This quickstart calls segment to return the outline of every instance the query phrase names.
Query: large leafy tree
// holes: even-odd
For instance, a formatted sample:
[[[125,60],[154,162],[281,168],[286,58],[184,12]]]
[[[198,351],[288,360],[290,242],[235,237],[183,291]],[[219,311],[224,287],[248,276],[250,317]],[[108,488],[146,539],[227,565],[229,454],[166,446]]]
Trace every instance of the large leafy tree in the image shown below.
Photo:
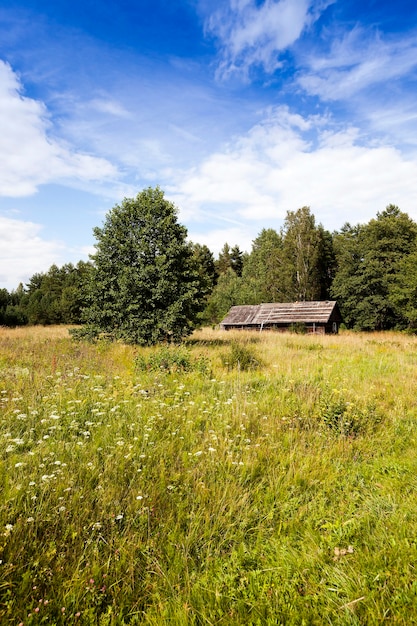
[[[405,327],[408,323],[407,316],[410,320],[410,311],[406,314],[401,305],[402,300],[398,285],[403,281],[402,275],[408,264],[407,257],[414,252],[417,239],[417,226],[410,217],[396,206],[391,204],[367,224],[353,227],[348,224],[335,237],[335,245],[338,267],[332,287],[332,293],[340,302],[345,321],[349,326],[364,330],[380,330]]]
[[[244,293],[244,302],[247,304],[257,304],[263,302],[275,302],[279,297],[279,288],[283,269],[282,238],[273,228],[263,229],[258,236],[252,243],[252,249],[244,264],[242,277],[243,277],[242,289]]]
[[[336,260],[334,246],[333,235],[320,224],[317,226],[318,232],[318,266],[317,266],[320,288],[319,300],[328,300],[331,296],[331,288],[336,270]]]
[[[288,211],[282,231],[283,248],[282,253],[283,266],[279,287],[281,301],[301,301],[316,300],[323,296],[326,290],[326,286],[322,284],[327,271],[328,257],[331,253],[328,249],[330,243],[329,239],[330,235],[321,226],[316,226],[315,219],[309,208],[305,206],[295,211]]]
[[[390,298],[398,313],[399,319],[404,319],[408,328],[414,332],[417,332],[417,244],[414,250],[408,255],[403,257],[399,262],[397,266],[398,272],[396,281],[391,288]]]
[[[103,332],[112,338],[144,345],[154,344],[161,341],[176,342],[191,332],[204,299],[205,294],[191,245],[186,241],[187,233],[186,228],[178,223],[176,207],[164,198],[164,192],[158,188],[146,188],[134,198],[126,198],[107,214],[103,227],[94,229],[96,253],[92,257],[94,266],[88,290],[88,305],[85,312],[87,327],[97,333]]]
[[[366,294],[361,292],[364,286],[360,271],[364,256],[364,250],[363,235],[364,225],[357,225],[353,226],[349,223],[346,223],[339,232],[334,234],[334,243],[337,267],[331,290],[332,296],[337,299],[341,308],[344,321],[348,327],[353,327],[358,326],[358,308]],[[364,320],[360,320],[362,325]]]

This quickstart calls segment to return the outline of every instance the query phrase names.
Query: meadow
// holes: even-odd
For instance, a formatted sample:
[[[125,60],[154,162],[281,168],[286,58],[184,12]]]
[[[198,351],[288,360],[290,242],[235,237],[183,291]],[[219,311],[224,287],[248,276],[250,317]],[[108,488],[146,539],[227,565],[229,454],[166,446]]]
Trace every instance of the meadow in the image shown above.
[[[0,624],[165,625],[316,625],[417,624],[417,452],[417,338],[398,333],[366,334],[344,332],[335,337],[269,333],[230,333],[209,329],[198,331],[180,346],[145,348],[106,343],[90,344],[75,342],[64,327],[0,329]]]

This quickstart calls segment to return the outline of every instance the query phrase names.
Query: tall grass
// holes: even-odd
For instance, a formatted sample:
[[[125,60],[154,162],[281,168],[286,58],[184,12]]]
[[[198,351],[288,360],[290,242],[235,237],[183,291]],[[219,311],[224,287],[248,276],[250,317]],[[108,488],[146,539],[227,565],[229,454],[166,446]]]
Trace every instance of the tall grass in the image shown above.
[[[397,334],[344,334],[334,337],[199,331],[181,347],[137,348],[115,344],[92,345],[73,342],[62,329],[0,330],[0,471],[2,490],[0,510],[0,623],[9,624],[314,624],[411,624],[417,622],[416,543],[416,390],[417,339]]]

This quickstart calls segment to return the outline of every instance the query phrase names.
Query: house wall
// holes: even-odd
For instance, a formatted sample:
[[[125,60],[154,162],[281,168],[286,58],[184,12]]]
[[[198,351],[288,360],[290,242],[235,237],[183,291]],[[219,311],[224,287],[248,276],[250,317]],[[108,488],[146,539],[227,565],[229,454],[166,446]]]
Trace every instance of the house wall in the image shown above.
[[[291,332],[291,325],[265,325],[262,327],[258,324],[254,324],[252,325],[221,325],[221,330],[252,330],[260,332],[260,331]],[[333,323],[326,324],[312,323],[305,324],[305,329],[307,334],[317,334],[321,335],[326,334],[334,334],[338,332],[338,325],[336,322],[336,331],[333,327]]]

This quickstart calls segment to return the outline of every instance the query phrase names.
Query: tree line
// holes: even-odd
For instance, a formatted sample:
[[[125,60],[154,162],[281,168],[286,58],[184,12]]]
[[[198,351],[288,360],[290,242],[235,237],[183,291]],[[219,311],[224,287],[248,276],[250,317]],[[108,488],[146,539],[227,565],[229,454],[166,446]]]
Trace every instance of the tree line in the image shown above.
[[[186,228],[178,223],[176,207],[166,200],[162,190],[149,188],[109,210],[102,228],[95,228],[96,250],[90,261],[51,267],[47,272],[34,274],[25,286],[19,285],[15,291],[0,290],[0,324],[10,326],[30,324],[84,324],[84,332],[105,332],[113,337],[137,343],[154,343],[162,340],[175,341],[190,333],[197,325],[216,325],[233,305],[333,299],[338,301],[346,327],[359,330],[417,329],[417,224],[396,206],[391,204],[365,224],[352,225],[348,222],[338,231],[330,232],[317,222],[309,207],[288,212],[280,231],[264,228],[253,242],[251,252],[244,252],[236,245],[225,244],[216,258],[207,246],[188,241]]]

